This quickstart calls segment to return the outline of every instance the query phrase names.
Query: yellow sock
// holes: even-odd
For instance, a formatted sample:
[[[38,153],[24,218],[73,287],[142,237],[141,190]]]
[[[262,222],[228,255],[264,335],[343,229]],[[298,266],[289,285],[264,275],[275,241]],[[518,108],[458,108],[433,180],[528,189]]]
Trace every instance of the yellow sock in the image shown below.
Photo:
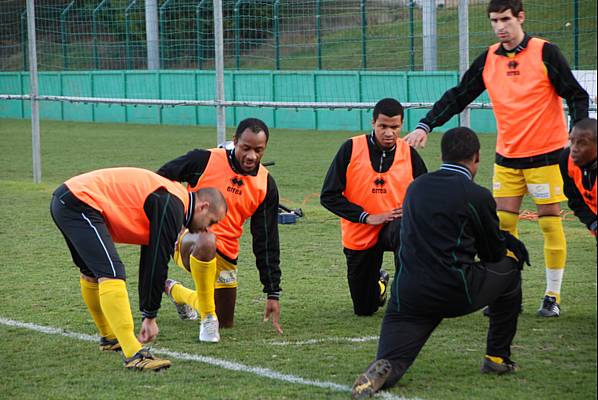
[[[108,322],[105,317],[100,305],[99,288],[97,282],[90,282],[80,277],[81,294],[84,301],[101,336],[110,339],[115,339],[115,336]]]
[[[129,302],[125,281],[118,279],[108,279],[99,283],[99,295],[101,307],[104,314],[121,346],[124,357],[129,358],[142,348],[134,333],[134,325]]]
[[[499,228],[509,232],[518,239],[518,227],[519,215],[516,213],[505,211],[496,211],[499,219]]]
[[[379,280],[378,282],[380,291],[380,295],[383,295],[384,294],[386,289],[386,285],[381,281]]]
[[[546,268],[555,269],[561,269],[565,268],[566,258],[566,241],[561,218],[557,216],[543,216],[538,219],[540,227],[544,236],[544,255]]]
[[[545,260],[547,285],[545,294],[556,298],[556,302],[560,304],[561,297],[560,294],[567,253],[566,245],[566,241],[561,218],[557,216],[543,216],[538,219],[540,227],[544,236],[544,256]]]
[[[557,303],[560,305],[561,299],[560,293],[559,293],[552,291],[547,290],[545,294],[546,295],[550,296],[555,297]]]
[[[209,314],[216,315],[214,297],[216,273],[216,267],[217,263],[216,258],[206,262],[199,260],[192,255],[190,255],[190,265],[192,277],[194,281],[198,300],[198,305],[197,309],[203,319]]]
[[[173,286],[171,290],[171,294],[175,302],[187,304],[198,310],[202,319],[209,314],[216,315],[215,310],[214,292],[215,288],[216,262],[216,258],[206,262],[199,260],[190,254],[190,265],[192,277],[194,281],[196,290],[193,291],[179,284]]]
[[[504,361],[505,360],[501,357],[499,357],[493,356],[485,355],[485,359],[486,358],[493,362],[498,364],[502,364]]]
[[[499,218],[499,229],[507,231],[517,238],[518,238],[518,228],[519,214],[506,211],[496,211]],[[514,254],[509,250],[507,250],[507,256],[517,260]]]

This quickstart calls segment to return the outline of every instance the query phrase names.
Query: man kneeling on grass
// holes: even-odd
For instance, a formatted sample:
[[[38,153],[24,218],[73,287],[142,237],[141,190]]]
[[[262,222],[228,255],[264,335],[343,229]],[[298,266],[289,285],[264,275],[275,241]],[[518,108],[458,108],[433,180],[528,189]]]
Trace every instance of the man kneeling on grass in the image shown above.
[[[215,295],[215,282],[217,274],[216,243],[216,235],[209,231],[191,233],[188,229],[184,229],[179,235],[175,247],[173,258],[176,264],[183,269],[190,272],[195,285],[195,291],[187,288],[177,281],[167,278],[164,290],[175,305],[180,318],[184,320],[198,320],[198,311],[201,318],[199,334],[199,341],[216,343],[220,341],[219,322],[216,314]]]
[[[122,350],[125,369],[146,371],[157,371],[170,367],[171,361],[154,357],[142,344],[154,340],[160,332],[156,321],[168,269],[168,264],[179,231],[185,226],[192,232],[203,231],[223,218],[228,210],[222,193],[215,188],[205,188],[195,193],[189,193],[183,185],[160,176],[151,171],[135,168],[109,168],[94,171],[71,178],[62,184],[53,194],[51,205],[52,218],[62,233],[70,251],[74,263],[80,270],[81,295],[101,336],[100,345],[101,350],[116,351]],[[116,250],[115,243],[141,244],[139,280],[140,309],[143,318],[139,335],[135,336],[134,325],[125,280],[125,268]]]
[[[467,128],[455,128],[446,132],[442,139],[441,148],[443,164],[438,171],[420,176],[408,187],[403,206],[403,214],[400,235],[400,249],[396,261],[397,273],[392,284],[391,297],[382,324],[376,359],[363,374],[358,377],[351,392],[355,400],[368,397],[382,388],[390,388],[397,383],[411,365],[431,334],[443,319],[466,315],[489,305],[490,326],[488,330],[486,354],[483,360],[482,372],[500,374],[515,371],[515,363],[510,360],[510,349],[516,330],[521,301],[521,272],[524,262],[530,264],[524,244],[506,231],[500,231],[495,201],[489,191],[473,182],[480,160],[480,143],[475,133]]]

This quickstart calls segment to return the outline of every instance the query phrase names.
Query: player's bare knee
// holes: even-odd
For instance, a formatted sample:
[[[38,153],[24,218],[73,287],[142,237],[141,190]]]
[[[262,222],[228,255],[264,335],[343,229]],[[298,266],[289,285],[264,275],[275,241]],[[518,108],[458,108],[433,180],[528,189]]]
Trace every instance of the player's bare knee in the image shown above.
[[[195,258],[202,261],[209,261],[216,257],[216,236],[211,232],[200,232],[197,237],[192,253]]]
[[[537,205],[538,212],[538,216],[540,217],[551,216],[560,216],[561,206],[560,208],[560,203],[552,203],[550,204],[545,204]]]

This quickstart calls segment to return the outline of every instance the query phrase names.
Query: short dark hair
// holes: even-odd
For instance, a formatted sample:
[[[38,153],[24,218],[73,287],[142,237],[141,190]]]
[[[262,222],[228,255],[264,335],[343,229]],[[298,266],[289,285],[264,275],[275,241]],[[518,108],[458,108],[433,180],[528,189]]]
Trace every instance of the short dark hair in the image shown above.
[[[385,115],[389,117],[400,115],[402,119],[404,115],[404,111],[403,107],[399,101],[393,98],[384,98],[376,103],[373,112],[373,121],[377,120],[378,116],[381,114]]]
[[[221,192],[217,188],[211,187],[204,187],[195,192],[197,200],[207,201],[209,204],[209,210],[214,213],[221,208],[223,209],[225,213],[228,211],[228,205],[225,198]]]
[[[597,120],[593,118],[584,118],[576,123],[573,128],[577,131],[586,131],[591,133],[593,139],[596,143],[597,137]]]
[[[489,17],[491,12],[501,13],[510,10],[515,17],[522,11],[524,11],[523,4],[521,0],[491,0],[487,8],[487,13]]]
[[[269,131],[267,126],[262,120],[255,118],[248,118],[241,121],[237,127],[234,137],[237,139],[239,139],[245,130],[250,129],[253,133],[257,134],[261,131],[265,132],[267,142],[269,138]]]
[[[458,127],[447,130],[441,140],[441,146],[442,162],[458,162],[472,159],[475,154],[480,151],[480,142],[475,132],[467,127]]]

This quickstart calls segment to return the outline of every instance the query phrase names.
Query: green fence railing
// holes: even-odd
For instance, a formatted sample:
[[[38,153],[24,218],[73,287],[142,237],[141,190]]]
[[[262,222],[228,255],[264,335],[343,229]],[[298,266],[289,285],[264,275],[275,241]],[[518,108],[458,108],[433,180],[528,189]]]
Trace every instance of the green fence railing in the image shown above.
[[[414,71],[423,69],[423,40],[422,9],[415,0],[402,1],[391,7],[372,0],[354,0],[339,2],[331,0],[308,0],[301,2],[286,0],[224,0],[223,16],[225,64],[227,68],[261,70],[395,70]],[[65,0],[61,2],[36,2],[38,17],[37,36],[38,70],[145,69],[147,65],[147,50],[144,2],[136,0]],[[210,0],[160,0],[158,9],[159,61],[161,69],[214,69],[213,18]],[[596,0],[526,0],[526,26],[528,33],[545,38],[556,44],[576,70],[596,69]],[[13,6],[0,9],[0,71],[27,70],[27,56],[26,11],[16,1]],[[438,70],[458,70],[458,10],[452,1],[436,11]],[[490,27],[483,2],[473,1],[469,3],[470,54],[473,58],[496,40]]]
[[[226,70],[225,75],[226,100],[245,101],[312,102],[337,102],[341,97],[349,101],[374,103],[382,97],[394,97],[403,102],[433,102],[446,90],[458,82],[457,71],[435,72],[304,71],[246,71]],[[190,100],[215,98],[214,72],[181,70],[133,71],[99,71],[39,72],[40,95],[110,98]],[[166,107],[157,106],[78,103],[41,101],[41,119],[99,122],[188,125],[216,125],[214,108],[188,106]],[[349,110],[268,108],[264,107],[227,107],[227,125],[234,126],[242,119],[250,116],[261,118],[274,128],[362,131],[371,130],[371,110]],[[0,73],[0,94],[29,94],[29,74],[24,72]],[[30,118],[30,102],[19,100],[0,100],[0,118]],[[481,132],[495,132],[495,124],[492,110],[472,110],[472,127]],[[413,129],[419,120],[428,111],[424,109],[409,109],[406,113],[405,129]],[[458,125],[454,117],[444,128],[449,128]],[[480,101],[488,102],[484,94]]]

